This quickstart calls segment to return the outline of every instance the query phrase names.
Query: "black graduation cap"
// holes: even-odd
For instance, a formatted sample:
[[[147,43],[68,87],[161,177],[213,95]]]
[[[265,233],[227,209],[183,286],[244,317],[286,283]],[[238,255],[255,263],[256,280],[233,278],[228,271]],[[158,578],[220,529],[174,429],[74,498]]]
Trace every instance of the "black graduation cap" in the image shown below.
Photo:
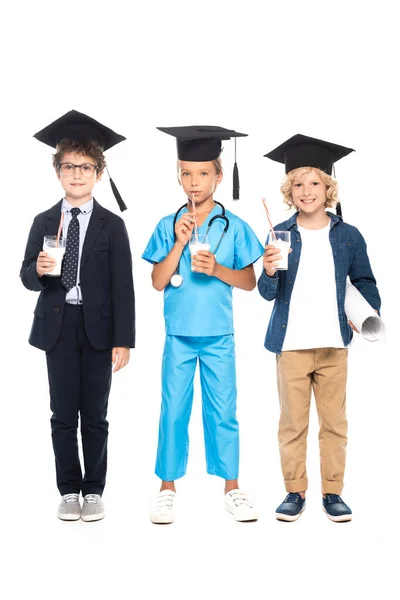
[[[183,126],[181,127],[158,127],[159,130],[177,138],[177,145],[178,159],[181,160],[197,162],[203,162],[215,160],[220,156],[222,147],[221,141],[235,138],[235,159],[233,175],[233,200],[239,199],[239,182],[238,169],[236,161],[236,137],[246,137],[248,134],[241,133],[218,126]]]
[[[263,156],[284,164],[286,173],[294,169],[301,167],[315,167],[331,175],[334,163],[355,150],[342,146],[300,134],[296,134],[279,146]],[[337,213],[341,215],[340,202],[337,205]]]
[[[104,151],[106,151],[120,142],[126,140],[126,138],[88,116],[75,110],[71,110],[34,135],[36,139],[54,148],[65,138],[78,141],[93,140],[97,141]],[[127,208],[120,194],[111,177],[110,178],[110,184],[121,211],[123,211]]]

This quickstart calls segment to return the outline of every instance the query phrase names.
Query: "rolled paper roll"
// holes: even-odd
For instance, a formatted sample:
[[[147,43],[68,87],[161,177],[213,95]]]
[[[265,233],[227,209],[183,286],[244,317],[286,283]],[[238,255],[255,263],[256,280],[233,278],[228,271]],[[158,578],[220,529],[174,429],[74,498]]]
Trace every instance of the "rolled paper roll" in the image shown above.
[[[354,285],[347,281],[346,286],[345,311],[348,318],[364,338],[368,341],[380,341],[385,339],[385,326],[383,321]]]

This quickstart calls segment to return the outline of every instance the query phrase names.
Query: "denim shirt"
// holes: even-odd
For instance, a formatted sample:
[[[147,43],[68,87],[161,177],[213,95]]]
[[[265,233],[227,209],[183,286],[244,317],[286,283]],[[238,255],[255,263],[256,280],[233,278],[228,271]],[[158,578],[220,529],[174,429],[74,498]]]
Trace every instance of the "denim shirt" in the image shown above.
[[[353,333],[344,310],[346,282],[348,275],[351,282],[373,308],[379,311],[381,303],[376,281],[372,272],[366,248],[366,244],[363,237],[356,227],[343,222],[341,218],[333,213],[327,212],[331,220],[329,235],[334,260],[337,303],[340,329],[344,345],[348,346],[352,338]],[[275,299],[275,304],[272,312],[265,339],[265,348],[272,352],[281,354],[288,322],[291,297],[300,259],[302,245],[300,233],[297,226],[297,213],[288,220],[276,226],[276,230],[290,231],[292,252],[288,256],[288,271],[277,271],[273,277],[268,277],[264,269],[258,281],[258,288],[262,297],[269,301]],[[318,277],[318,273],[314,273],[314,277]]]

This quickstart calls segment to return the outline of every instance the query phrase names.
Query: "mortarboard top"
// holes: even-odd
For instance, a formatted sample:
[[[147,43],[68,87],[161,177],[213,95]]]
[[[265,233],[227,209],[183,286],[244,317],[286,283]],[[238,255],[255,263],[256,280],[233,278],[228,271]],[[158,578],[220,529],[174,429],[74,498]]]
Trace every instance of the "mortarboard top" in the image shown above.
[[[300,167],[316,167],[330,175],[332,174],[333,164],[355,150],[342,146],[300,134],[297,134],[292,137],[276,148],[264,156],[281,163],[285,164],[285,173]]]
[[[105,152],[120,142],[127,139],[89,116],[75,110],[71,110],[35,134],[34,137],[40,141],[54,148],[64,139],[69,139],[81,142],[88,140],[96,140]],[[127,209],[112,179],[110,177],[110,183],[115,197],[122,211]]]
[[[91,139],[96,140],[103,149],[105,151],[122,141],[126,140],[125,136],[120,135],[92,118],[75,110],[72,110],[67,113],[34,135],[36,139],[54,148],[65,138],[80,141]]]
[[[214,160],[220,156],[221,150],[221,140],[228,140],[233,137],[244,137],[248,134],[239,133],[235,131],[216,126],[183,126],[181,127],[170,127],[166,128],[158,127],[159,130],[177,138],[178,159],[183,160],[197,162],[209,161]]]
[[[239,137],[246,137],[248,134],[241,133],[218,126],[182,126],[180,127],[158,127],[157,129],[174,137],[177,138],[177,151],[179,160],[195,162],[203,162],[215,160],[221,155],[221,141]],[[234,175],[234,190],[233,195],[234,199],[239,199],[239,185],[237,165],[235,156]]]

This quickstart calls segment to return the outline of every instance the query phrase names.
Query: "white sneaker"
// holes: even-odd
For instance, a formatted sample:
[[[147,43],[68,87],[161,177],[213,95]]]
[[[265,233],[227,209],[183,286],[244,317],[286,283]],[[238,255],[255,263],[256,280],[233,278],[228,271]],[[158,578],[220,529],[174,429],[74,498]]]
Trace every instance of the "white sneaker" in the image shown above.
[[[227,511],[231,513],[236,521],[244,522],[245,521],[253,521],[258,520],[258,514],[256,510],[246,494],[238,489],[236,489],[229,492],[225,495],[225,507]]]
[[[79,520],[81,517],[81,506],[79,500],[79,494],[75,493],[70,493],[62,496],[62,499],[58,508],[57,515],[59,519],[68,521]]]
[[[152,507],[152,512],[150,516],[151,522],[157,524],[168,524],[173,523],[175,515],[174,508],[175,492],[171,490],[163,490],[157,494]]]

